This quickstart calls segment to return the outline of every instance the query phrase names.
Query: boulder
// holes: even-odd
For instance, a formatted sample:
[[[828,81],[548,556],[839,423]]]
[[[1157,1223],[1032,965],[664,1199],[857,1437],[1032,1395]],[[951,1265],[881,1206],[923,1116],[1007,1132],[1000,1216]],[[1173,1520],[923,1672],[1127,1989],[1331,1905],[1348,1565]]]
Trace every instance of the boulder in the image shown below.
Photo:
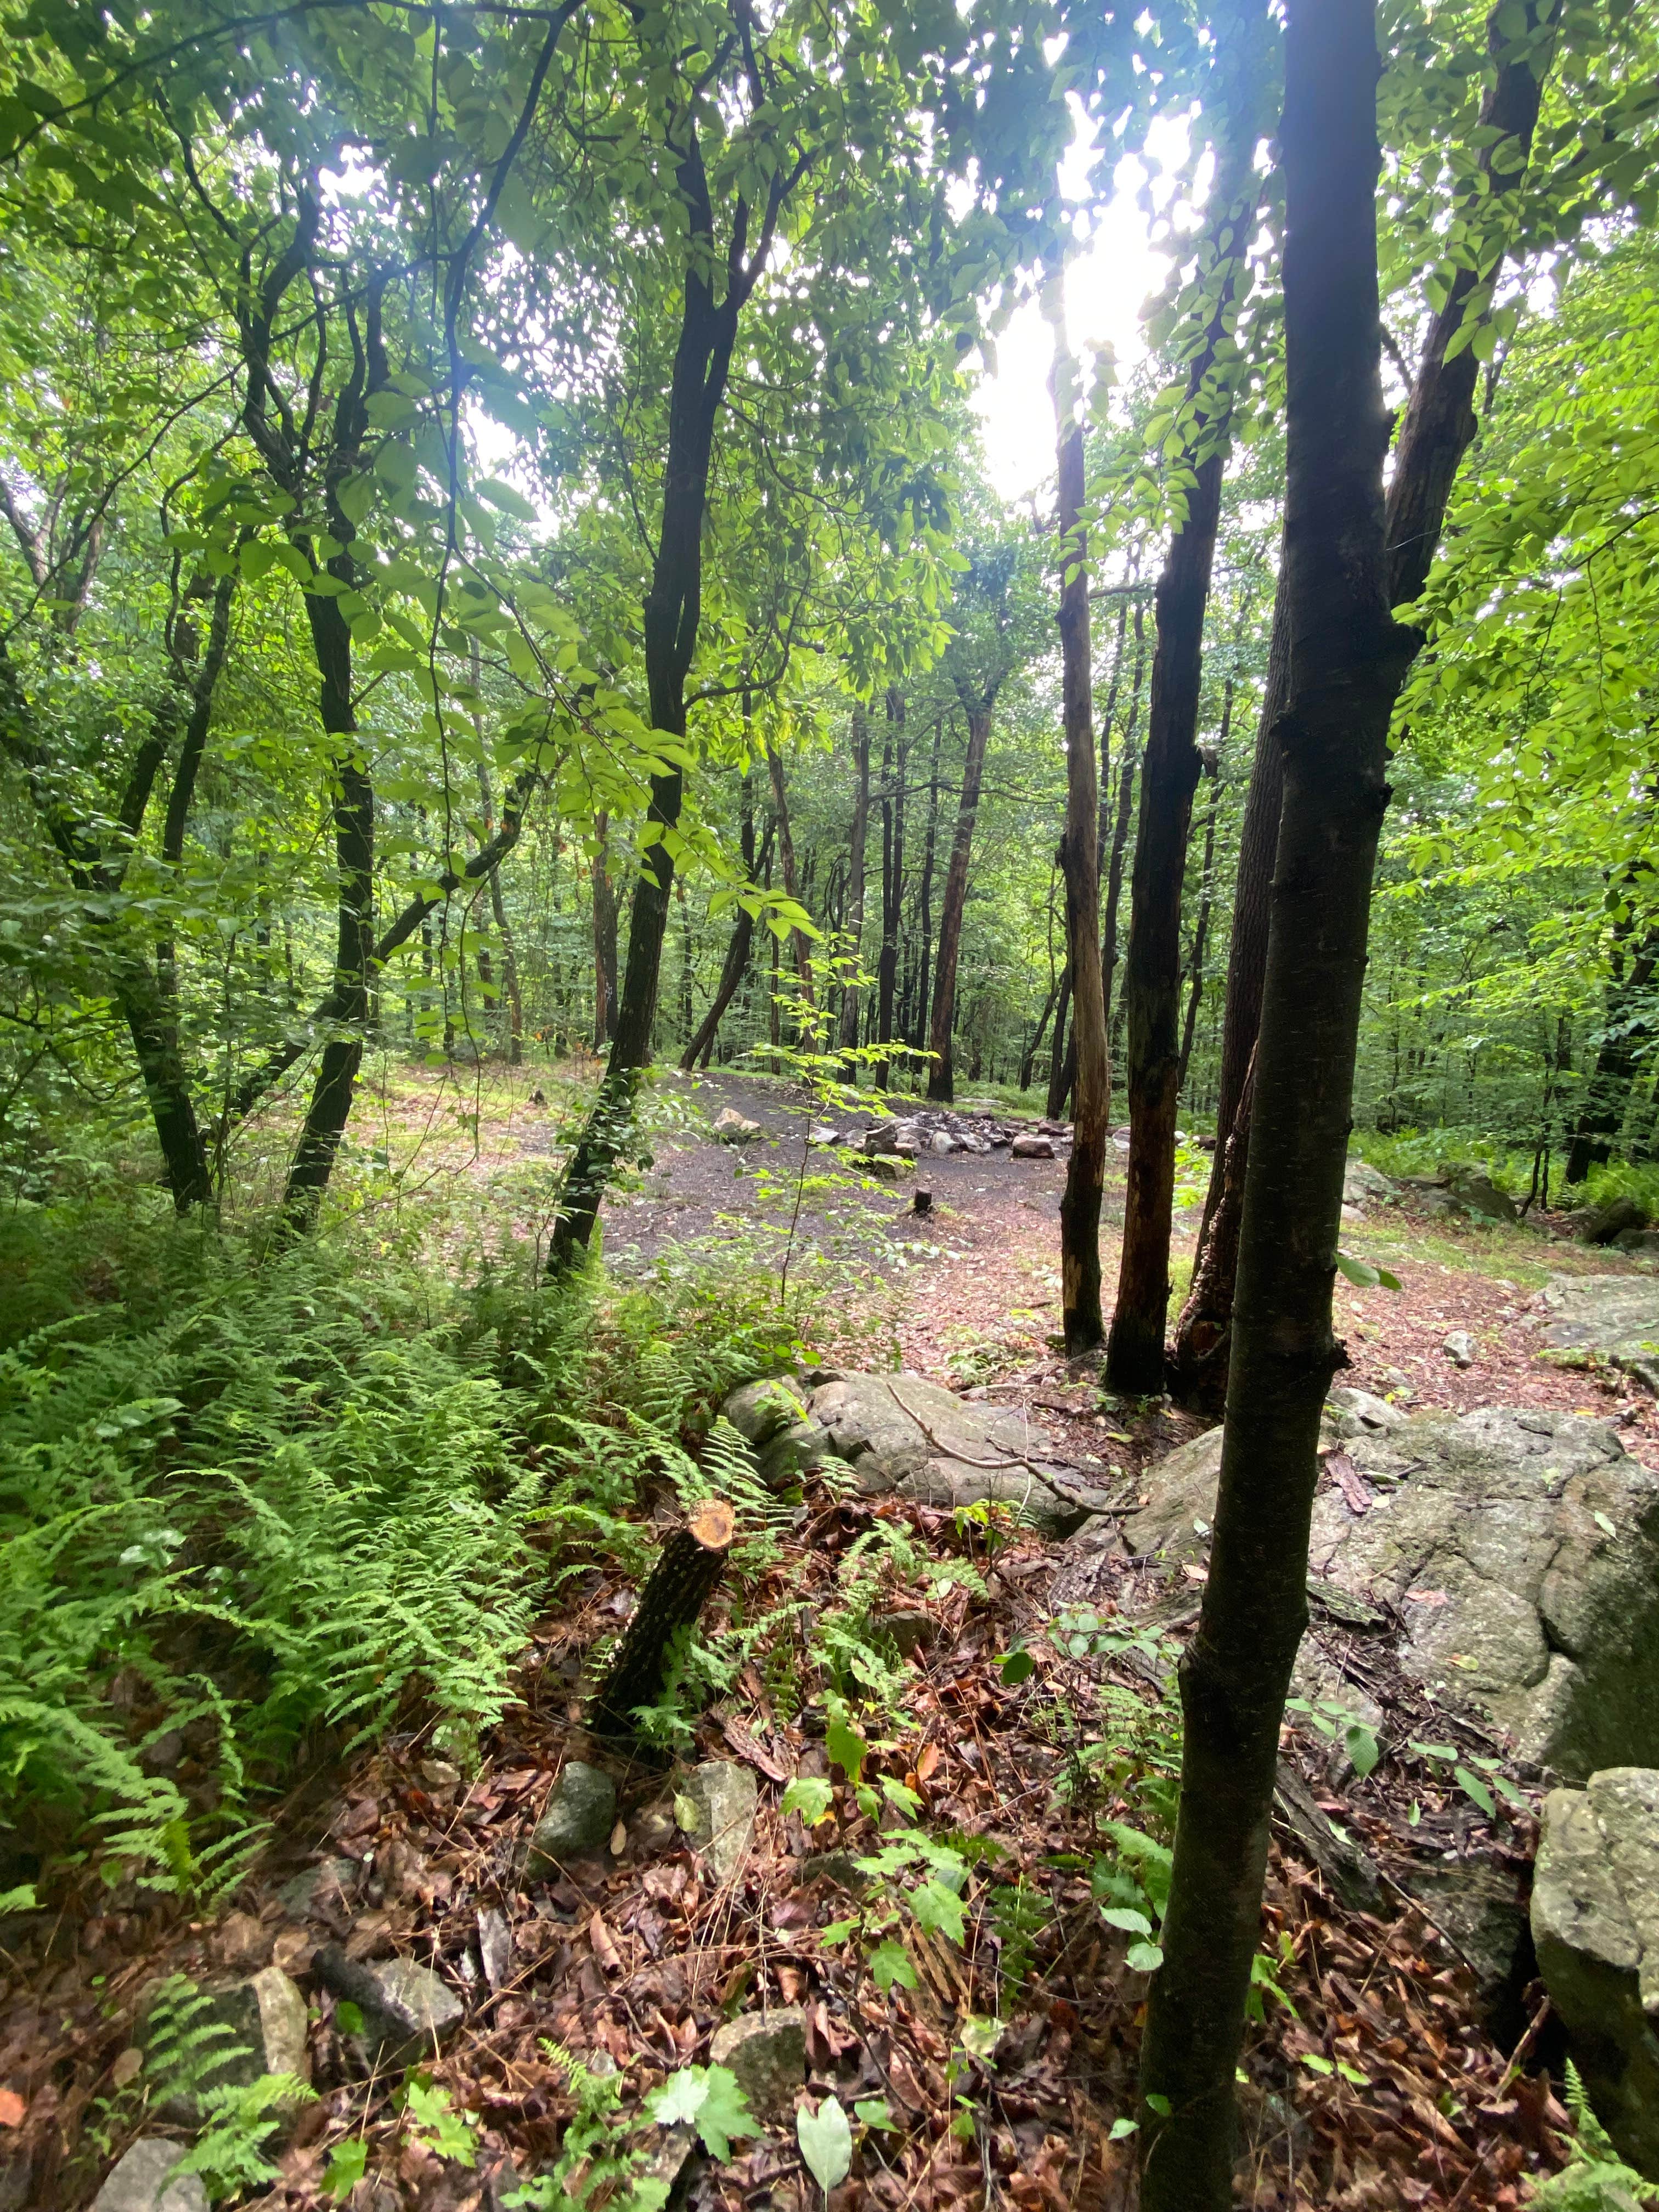
[[[890,1643],[902,1656],[908,1657],[917,1651],[931,1647],[939,1636],[939,1623],[932,1615],[920,1609],[896,1608],[873,1613],[869,1623],[873,1633]]]
[[[212,2037],[212,2049],[204,2048],[198,2078],[204,2089],[246,2087],[264,2075],[291,2075],[307,2081],[310,2076],[306,2002],[295,1983],[279,1967],[269,1966],[250,1978],[206,1994],[209,2007],[191,2015],[189,2029]],[[180,2124],[192,2124],[201,2117],[200,2100],[193,2092],[168,2099],[161,2117]],[[149,2047],[155,2015],[143,2021],[137,2037],[140,2049]]]
[[[866,1158],[892,1152],[899,1126],[896,1120],[888,1119],[874,1123],[863,1133],[860,1146]]]
[[[715,1141],[731,1146],[751,1143],[763,1135],[762,1126],[758,1121],[747,1118],[732,1108],[726,1108],[716,1118],[712,1126],[711,1133]]]
[[[1054,1157],[1054,1142],[1048,1136],[1027,1132],[1015,1136],[1011,1144],[1011,1157],[1021,1159],[1052,1160]]]
[[[1443,1353],[1459,1369],[1468,1369],[1474,1364],[1476,1349],[1472,1335],[1468,1331],[1453,1331],[1443,1340],[1441,1348]]]
[[[1483,1171],[1468,1164],[1443,1164],[1437,1177],[1431,1179],[1407,1178],[1419,1188],[1423,1202],[1432,1210],[1448,1211],[1481,1219],[1513,1223],[1520,1218],[1515,1204]]]
[[[1576,1238],[1589,1245],[1610,1245],[1632,1232],[1640,1234],[1647,1226],[1646,1211],[1634,1198],[1620,1194],[1594,1206],[1578,1210],[1570,1217]]]
[[[565,1862],[605,1848],[615,1823],[617,1796],[615,1784],[606,1773],[581,1761],[571,1759],[564,1764],[532,1836],[526,1863],[526,1878],[533,1881],[554,1875]]]
[[[1065,1534],[1110,1500],[1064,1468],[1051,1464],[1051,1441],[1018,1413],[965,1404],[947,1389],[915,1376],[853,1374],[823,1383],[811,1395],[811,1417],[825,1431],[829,1451],[849,1464],[854,1483],[866,1496],[895,1493],[926,1505],[949,1509],[990,1499],[1014,1504],[1030,1523],[1051,1534]]]
[[[1398,1656],[1403,1669],[1447,1701],[1479,1706],[1512,1732],[1521,1754],[1576,1779],[1612,1763],[1659,1761],[1659,1480],[1626,1454],[1613,1425],[1572,1414],[1517,1408],[1401,1415],[1358,1393],[1343,1393],[1332,1402],[1313,1516],[1310,1589],[1377,1607],[1404,1620]],[[1141,1478],[1150,1502],[1124,1523],[1124,1539],[1136,1555],[1162,1554],[1173,1565],[1204,1553],[1214,1511],[1222,1432],[1214,1429],[1182,1447]]]
[[[200,2176],[191,2174],[173,2178],[174,2171],[187,2154],[185,2145],[158,2137],[146,2137],[134,2143],[113,2168],[93,2203],[92,2212],[207,2212],[208,2199]]]
[[[1350,1156],[1346,1164],[1342,1196],[1344,1205],[1361,1208],[1370,1204],[1393,1204],[1398,1202],[1399,1190],[1395,1183],[1368,1163],[1356,1156]]]
[[[1659,1393],[1659,1287],[1650,1276],[1552,1277],[1542,1296],[1552,1318],[1540,1340],[1545,1349],[1582,1352],[1604,1359],[1638,1378],[1650,1389]]]
[[[822,1428],[815,1422],[805,1419],[775,1434],[757,1455],[757,1468],[763,1485],[775,1493],[792,1489],[805,1474],[822,1465],[827,1455],[827,1439]]]
[[[747,1765],[727,1760],[709,1760],[695,1767],[684,1784],[684,1797],[696,1811],[696,1826],[690,1831],[690,1841],[709,1865],[722,1887],[732,1881],[741,1869],[751,1837],[757,1806],[757,1787],[754,1771]]]
[[[318,1950],[312,1963],[319,1978],[337,1996],[355,2004],[362,2015],[361,2041],[375,2066],[394,2069],[433,2057],[465,2014],[459,1996],[437,1975],[412,1960],[398,1958],[367,1965],[352,1960],[336,1944]]]
[[[763,1447],[777,1435],[801,1422],[806,1410],[806,1395],[802,1387],[793,1376],[782,1376],[760,1379],[743,1385],[728,1395],[721,1408],[725,1419],[757,1449]]]
[[[942,1129],[934,1131],[928,1140],[928,1150],[937,1156],[948,1156],[967,1149],[963,1140],[948,1131]]]
[[[1621,2155],[1650,2179],[1659,2181],[1659,1771],[1626,1765],[1594,1773],[1583,1790],[1555,1790],[1545,1801],[1531,1905],[1531,1924],[1540,1970],[1567,2034],[1593,2107]]]
[[[787,2006],[727,2021],[715,2031],[709,2047],[710,2063],[729,2068],[747,2095],[751,2111],[763,2121],[790,2112],[795,2093],[804,2086],[805,2076],[805,2012],[799,2006]]]

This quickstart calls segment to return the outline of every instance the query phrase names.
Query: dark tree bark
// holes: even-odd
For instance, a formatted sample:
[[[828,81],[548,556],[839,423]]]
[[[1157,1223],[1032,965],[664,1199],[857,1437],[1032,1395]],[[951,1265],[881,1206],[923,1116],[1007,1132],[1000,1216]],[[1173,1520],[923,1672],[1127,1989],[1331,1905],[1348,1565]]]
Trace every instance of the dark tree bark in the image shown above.
[[[1104,1372],[1111,1389],[1143,1396],[1163,1390],[1181,1051],[1182,905],[1194,797],[1202,764],[1197,744],[1204,635],[1232,410],[1232,378],[1218,362],[1230,330],[1261,187],[1254,162],[1257,131],[1254,57],[1268,36],[1265,23],[1242,8],[1218,19],[1217,73],[1224,141],[1216,185],[1215,298],[1188,371],[1182,453],[1194,477],[1155,592],[1156,642],[1133,867],[1131,927],[1124,981],[1130,1138],[1120,1271]]]
[[[1103,927],[1103,997],[1109,1029],[1113,1017],[1115,976],[1119,957],[1119,915],[1138,764],[1136,747],[1145,659],[1144,608],[1137,603],[1133,615],[1135,644],[1130,705],[1117,780],[1117,799],[1106,870],[1106,895]]]
[[[1290,649],[1282,562],[1268,667],[1240,849],[1224,1029],[1215,1156],[1195,1258],[1193,1287],[1176,1328],[1173,1384],[1178,1395],[1213,1402],[1224,1386],[1235,1285],[1231,1269],[1204,1262],[1211,1237],[1237,1251],[1238,1222],[1219,1223],[1227,1151],[1259,1029],[1267,954],[1267,920],[1281,808],[1283,771],[1276,733],[1287,697]],[[1480,275],[1460,267],[1443,306],[1435,313],[1401,422],[1387,498],[1390,605],[1405,605],[1419,598],[1436,552],[1451,485],[1478,425],[1473,404],[1480,368],[1470,346],[1448,361],[1444,356]],[[1480,108],[1480,124],[1504,135],[1480,148],[1474,166],[1483,182],[1470,188],[1469,198],[1486,198],[1495,161],[1510,193],[1519,192],[1524,181],[1549,56],[1534,52],[1529,39],[1537,24],[1559,15],[1553,0],[1543,9],[1528,0],[1526,38],[1502,40],[1496,8],[1488,18],[1487,38],[1495,72]],[[1501,235],[1482,274],[1494,275],[1504,252]],[[1234,1206],[1242,1203],[1243,1176],[1231,1184]]]
[[[839,1018],[839,1042],[843,1054],[848,1055],[844,1072],[851,1073],[851,1055],[858,1046],[861,995],[858,977],[864,923],[870,784],[870,742],[866,709],[861,701],[854,702],[852,742],[854,771],[854,803],[849,843],[848,896],[843,927],[850,967],[844,984]]]
[[[688,223],[682,316],[671,380],[668,439],[658,542],[643,611],[644,656],[652,726],[676,740],[688,729],[685,685],[696,645],[700,621],[703,525],[714,438],[741,313],[769,255],[790,177],[775,173],[752,252],[745,260],[750,215],[746,202],[739,202],[724,264],[724,291],[716,300],[709,275],[720,264],[712,202],[696,124],[689,113],[678,120],[685,149],[675,173]],[[682,805],[684,770],[677,764],[653,780],[646,829],[659,834],[646,849],[632,901],[626,968],[607,1069],[589,1121],[567,1167],[550,1258],[550,1270],[562,1273],[587,1249],[612,1167],[630,1139],[638,1078],[650,1059],[662,950],[675,863],[659,833],[677,826]]]
[[[724,1572],[734,1532],[733,1509],[724,1500],[710,1499],[697,1508],[667,1540],[640,1595],[636,1608],[589,1710],[588,1724],[596,1735],[613,1740],[631,1741],[637,1734],[636,1708],[657,1704],[664,1688],[675,1638],[694,1626]]]
[[[684,1071],[708,1063],[720,1022],[736,994],[748,968],[753,943],[754,917],[741,903],[735,909],[735,918],[715,994],[703,1018],[682,1054],[680,1065]],[[745,880],[752,884],[757,873],[752,783],[749,770],[742,775],[739,838]],[[769,868],[772,830],[769,823],[763,866]]]
[[[917,986],[914,1022],[908,1032],[909,1041],[919,1052],[925,1045],[928,1026],[933,942],[933,896],[940,787],[939,770],[944,715],[935,715],[933,734],[927,808],[918,889],[916,919],[917,943]]]
[[[1066,1352],[1073,1357],[1097,1347],[1103,1337],[1099,1236],[1110,1090],[1099,937],[1098,797],[1093,718],[1086,542],[1082,514],[1085,497],[1084,434],[1076,419],[1076,371],[1069,354],[1057,293],[1048,301],[1054,333],[1054,393],[1057,422],[1057,527],[1060,566],[1059,618],[1062,657],[1062,707],[1066,757],[1066,809],[1059,857],[1065,888],[1066,932],[1077,1059],[1073,1139],[1060,1209],[1062,1311]]]
[[[991,688],[981,693],[963,696],[968,726],[968,740],[955,829],[942,899],[929,1035],[932,1056],[926,1093],[930,1100],[948,1103],[954,1097],[953,1040],[957,967],[974,834],[981,787],[984,761],[994,716],[997,690]]]
[[[1261,1910],[1284,1698],[1306,1620],[1307,1555],[1322,1403],[1341,1354],[1331,1334],[1332,1291],[1376,842],[1385,807],[1388,726],[1410,648],[1390,619],[1382,477],[1389,433],[1378,366],[1376,94],[1378,71],[1373,0],[1290,0],[1285,33],[1284,283],[1288,447],[1285,540],[1293,644],[1291,697],[1280,732],[1286,770],[1245,1200],[1234,1353],[1209,1572],[1199,1629],[1181,1666],[1185,1744],[1172,1881],[1140,2064],[1144,2212],[1223,2212],[1233,2203],[1234,2086]]]
[[[1224,684],[1223,712],[1216,749],[1204,759],[1204,770],[1212,787],[1206,814],[1200,897],[1188,970],[1188,992],[1181,1048],[1177,1092],[1185,1091],[1205,979],[1205,957],[1214,901],[1213,866],[1220,790],[1220,766],[1230,729],[1233,695],[1233,680],[1230,676]]]
[[[768,744],[764,750],[772,792],[780,860],[786,896],[798,904],[805,904],[792,831],[783,764],[781,755]],[[816,1001],[810,941],[799,927],[791,929],[791,946],[805,1011],[802,1019],[802,1036],[806,1037],[813,1027]]]
[[[1060,974],[1052,975],[1044,1003],[1020,1061],[1018,1087],[1023,1091],[1030,1088],[1037,1056],[1060,995],[1063,969]]]
[[[609,872],[608,812],[599,810],[594,820],[597,850],[591,863],[591,878],[594,955],[594,1004],[593,1049],[601,1051],[614,1036],[618,996],[618,900]]]
[[[1047,1118],[1056,1121],[1063,1119],[1073,1087],[1075,1071],[1075,1045],[1068,1024],[1071,1006],[1072,981],[1069,962],[1061,974],[1055,1011],[1045,1105]]]
[[[904,821],[908,754],[903,696],[890,687],[886,696],[887,732],[884,745],[882,814],[883,824],[883,896],[882,939],[878,963],[878,1044],[889,1045],[893,1040],[903,881]],[[890,1066],[885,1057],[876,1065],[872,1077],[875,1089],[886,1090],[890,1080]]]

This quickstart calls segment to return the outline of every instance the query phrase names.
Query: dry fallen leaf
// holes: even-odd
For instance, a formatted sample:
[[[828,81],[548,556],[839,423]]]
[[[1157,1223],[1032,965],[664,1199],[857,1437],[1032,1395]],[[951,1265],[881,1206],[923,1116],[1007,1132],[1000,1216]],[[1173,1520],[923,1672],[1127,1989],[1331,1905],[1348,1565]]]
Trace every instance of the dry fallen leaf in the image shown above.
[[[24,2100],[15,2091],[5,2089],[0,2091],[0,2125],[14,2129],[21,2125],[27,2114],[27,2107]]]
[[[623,1962],[615,1941],[600,1914],[596,1911],[592,1915],[588,1926],[589,1941],[595,1956],[602,1968],[608,1972],[619,1975],[623,1970]]]

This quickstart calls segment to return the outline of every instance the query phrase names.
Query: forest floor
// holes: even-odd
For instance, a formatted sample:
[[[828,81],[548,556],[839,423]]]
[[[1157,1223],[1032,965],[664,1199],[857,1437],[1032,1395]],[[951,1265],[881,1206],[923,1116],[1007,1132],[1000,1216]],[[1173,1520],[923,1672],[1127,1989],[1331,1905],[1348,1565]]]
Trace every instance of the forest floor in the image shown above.
[[[845,1583],[848,1551],[881,1528],[979,1572],[984,1595],[919,1575],[886,1601],[929,1613],[932,1631],[908,1663],[898,1718],[868,1766],[914,1790],[927,1832],[974,1839],[963,1943],[903,1927],[913,1987],[883,1987],[835,1923],[864,1917],[866,1942],[901,1923],[880,1882],[858,1903],[807,1863],[814,1850],[872,1850],[876,1826],[842,1786],[830,1821],[811,1835],[778,1802],[788,1776],[830,1772],[810,1683],[751,1663],[696,1728],[684,1757],[735,1760],[757,1774],[760,1811],[743,1863],[723,1882],[664,1822],[673,1786],[645,1765],[619,1774],[618,1821],[607,1847],[548,1884],[525,1880],[526,1843],[563,1762],[599,1753],[581,1726],[586,1662],[630,1606],[624,1581],[603,1564],[566,1581],[524,1656],[518,1702],[463,1778],[416,1727],[295,1793],[264,1865],[217,1921],[119,1899],[79,1927],[37,1931],[0,1962],[0,2130],[27,2128],[38,2144],[33,2192],[0,2203],[75,2207],[143,2119],[132,2034],[143,1991],[167,1971],[211,1983],[276,1964],[305,1990],[316,2102],[306,2108],[265,2204],[319,2212],[342,2146],[366,2146],[354,2212],[494,2212],[550,2160],[575,2108],[563,2050],[620,2069],[623,2114],[676,2069],[703,2061],[723,2019],[783,2005],[805,2008],[808,2094],[884,2105],[890,2127],[863,2124],[831,2212],[983,2204],[1108,2209],[1133,2203],[1134,2142],[1113,2124],[1129,2111],[1146,1982],[1091,1893],[1105,1814],[1135,1821],[1176,1729],[1168,1643],[1106,1653],[1042,1634],[1064,1547],[893,1502],[848,1500],[811,1477],[748,1606],[800,1608],[797,1653]],[[1563,2114],[1545,2075],[1510,2065],[1482,2023],[1468,1964],[1391,1875],[1411,1858],[1498,1865],[1523,1884],[1532,1821],[1497,1816],[1390,1759],[1367,1779],[1334,1768],[1320,1738],[1286,1737],[1316,1801],[1377,1859],[1389,1901],[1376,1913],[1342,1905],[1285,1836],[1275,1838],[1268,1885],[1262,2002],[1243,2066],[1240,2203],[1261,2207],[1514,2207],[1559,2160]],[[927,1158],[896,1188],[801,1156],[805,1108],[775,1084],[720,1076],[663,1083],[650,1108],[652,1163],[606,1204],[606,1257],[618,1273],[659,1264],[682,1240],[743,1236],[794,1261],[861,1270],[880,1322],[820,1351],[913,1370],[1035,1413],[1076,1466],[1129,1474],[1194,1430],[1163,1402],[1115,1403],[1058,1356],[1057,1210],[1065,1164],[994,1155]],[[1420,1407],[1565,1406],[1619,1419],[1631,1449],[1659,1464],[1654,1403],[1630,1386],[1539,1360],[1534,1291],[1550,1273],[1623,1269],[1565,1243],[1553,1219],[1514,1230],[1455,1229],[1406,1205],[1352,1230],[1349,1248],[1400,1273],[1401,1291],[1338,1287],[1352,1382]],[[522,1233],[534,1233],[580,1088],[531,1070],[492,1074],[459,1117],[438,1079],[404,1070],[386,1087],[364,1203],[406,1207],[414,1167],[442,1236],[444,1184],[483,1185]],[[462,2000],[464,2015],[426,2070],[462,2120],[447,2138],[354,2057],[348,2021],[311,1963],[329,1939],[358,1961],[403,1954],[433,1968]],[[726,2160],[694,2160],[681,2178],[696,2207],[805,2212],[818,2201],[787,2108]],[[1097,1611],[1132,1618],[1151,1598],[1139,1562],[1110,1560]],[[727,1104],[763,1123],[754,1145],[717,1146],[706,1126]],[[1000,1662],[1026,1637],[1039,1663],[1011,1687]],[[1439,1347],[1453,1328],[1476,1340],[1474,1364],[1460,1370]],[[306,1907],[283,1886],[321,1863],[327,1877]],[[930,1218],[909,1211],[916,1180],[933,1190]],[[641,2148],[681,2155],[660,2131],[641,2130]],[[1116,1743],[1116,1764],[1083,1756],[1094,1741]],[[1401,1704],[1388,1736],[1422,1725]]]

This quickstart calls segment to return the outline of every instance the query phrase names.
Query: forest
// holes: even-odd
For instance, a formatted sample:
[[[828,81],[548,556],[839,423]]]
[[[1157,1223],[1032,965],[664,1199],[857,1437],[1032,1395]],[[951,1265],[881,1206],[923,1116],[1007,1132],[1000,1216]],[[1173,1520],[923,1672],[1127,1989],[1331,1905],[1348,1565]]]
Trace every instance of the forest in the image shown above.
[[[1620,2212],[1659,2199],[1659,765],[1649,657],[1659,607],[1659,16],[1612,0],[0,0],[0,2212],[503,2212],[1318,2208]]]

